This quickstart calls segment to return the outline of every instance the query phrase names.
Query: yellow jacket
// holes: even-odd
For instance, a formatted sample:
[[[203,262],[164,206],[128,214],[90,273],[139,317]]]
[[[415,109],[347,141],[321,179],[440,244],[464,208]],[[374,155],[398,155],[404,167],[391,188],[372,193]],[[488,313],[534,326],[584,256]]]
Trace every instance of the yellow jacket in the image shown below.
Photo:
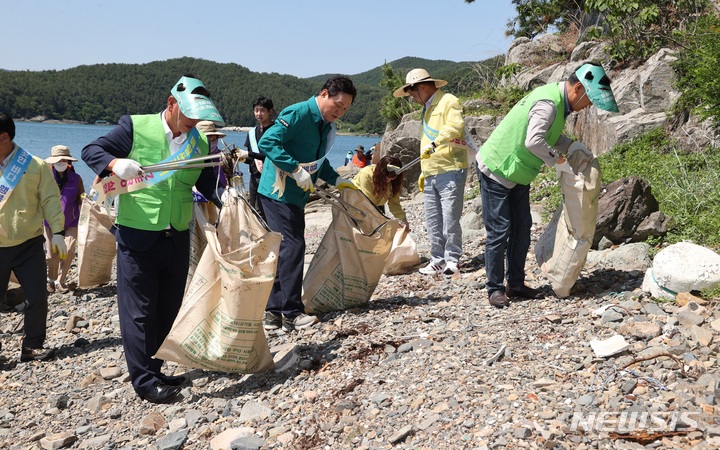
[[[0,247],[9,247],[18,245],[37,236],[43,235],[43,218],[48,221],[53,233],[64,231],[65,218],[62,210],[59,190],[49,165],[36,156],[32,156],[30,163],[0,211]],[[16,144],[12,153],[7,157],[6,162],[11,160],[18,148]]]
[[[392,214],[395,218],[402,221],[406,221],[406,214],[400,204],[400,195],[390,197],[391,188],[388,185],[388,191],[377,196],[374,191],[372,179],[376,165],[370,165],[361,169],[352,181],[376,206],[381,206],[387,203]]]
[[[466,148],[452,145],[455,140],[462,141],[464,137],[464,123],[461,106],[458,99],[454,95],[438,90],[433,97],[430,105],[424,112],[422,120],[421,151],[433,142],[436,146],[435,151],[430,157],[421,161],[422,174],[426,177],[460,169],[468,168],[468,162]]]

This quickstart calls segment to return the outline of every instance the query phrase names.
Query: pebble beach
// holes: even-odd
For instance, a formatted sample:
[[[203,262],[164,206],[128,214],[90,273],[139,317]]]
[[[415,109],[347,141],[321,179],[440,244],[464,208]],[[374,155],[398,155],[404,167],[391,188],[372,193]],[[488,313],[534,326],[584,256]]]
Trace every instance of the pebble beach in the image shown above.
[[[484,239],[480,233],[465,239],[460,272],[451,278],[426,276],[418,273],[382,277],[369,303],[363,307],[320,315],[320,322],[309,330],[268,332],[268,341],[278,363],[275,371],[253,374],[210,372],[167,363],[165,373],[184,374],[190,381],[175,404],[159,405],[146,402],[135,396],[127,374],[120,335],[114,282],[100,288],[50,295],[46,346],[58,348],[56,359],[46,362],[19,363],[22,315],[16,308],[0,313],[0,448],[14,450],[57,449],[364,449],[495,449],[720,448],[718,342],[720,319],[717,304],[688,294],[661,304],[640,291],[643,272],[584,269],[569,299],[554,298],[532,255],[528,255],[526,283],[533,287],[545,287],[546,299],[513,302],[506,310],[490,306],[484,286]],[[307,238],[308,263],[330,221],[329,206],[315,203],[307,206]],[[421,257],[429,256],[421,200],[403,202]],[[625,341],[622,349],[606,357],[597,347],[618,335]],[[542,231],[542,224],[533,227],[534,241]]]

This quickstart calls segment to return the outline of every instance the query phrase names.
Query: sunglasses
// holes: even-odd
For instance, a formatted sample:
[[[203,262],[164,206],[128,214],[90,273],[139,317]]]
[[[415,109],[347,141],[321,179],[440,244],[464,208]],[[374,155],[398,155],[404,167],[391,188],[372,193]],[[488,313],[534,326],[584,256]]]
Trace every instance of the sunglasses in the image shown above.
[[[411,85],[406,87],[405,87],[403,91],[406,93],[417,90],[417,87],[415,85]]]

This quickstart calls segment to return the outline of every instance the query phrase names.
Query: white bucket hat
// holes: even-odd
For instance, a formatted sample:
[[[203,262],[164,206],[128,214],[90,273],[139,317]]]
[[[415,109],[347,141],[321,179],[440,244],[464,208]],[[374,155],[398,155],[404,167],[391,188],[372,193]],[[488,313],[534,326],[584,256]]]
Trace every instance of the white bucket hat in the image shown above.
[[[436,88],[441,88],[449,83],[445,80],[431,78],[427,71],[424,69],[418,68],[410,71],[406,76],[406,84],[394,91],[392,96],[399,97],[404,97],[410,95],[405,90],[406,88],[419,83],[433,81]]]

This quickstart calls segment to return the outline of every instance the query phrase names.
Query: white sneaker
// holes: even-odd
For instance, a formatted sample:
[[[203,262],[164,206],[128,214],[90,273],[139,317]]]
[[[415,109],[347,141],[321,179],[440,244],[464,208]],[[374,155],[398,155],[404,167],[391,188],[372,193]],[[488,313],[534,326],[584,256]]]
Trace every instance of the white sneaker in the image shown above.
[[[457,264],[452,262],[448,262],[446,265],[444,272],[443,270],[443,275],[447,277],[451,277],[459,271]]]
[[[419,272],[426,275],[434,275],[442,273],[445,268],[445,264],[443,262],[437,263],[430,262],[428,265],[420,269]]]
[[[283,330],[288,331],[304,329],[313,325],[318,322],[318,318],[312,315],[308,315],[304,313],[301,313],[293,318],[283,317],[282,324]]]

